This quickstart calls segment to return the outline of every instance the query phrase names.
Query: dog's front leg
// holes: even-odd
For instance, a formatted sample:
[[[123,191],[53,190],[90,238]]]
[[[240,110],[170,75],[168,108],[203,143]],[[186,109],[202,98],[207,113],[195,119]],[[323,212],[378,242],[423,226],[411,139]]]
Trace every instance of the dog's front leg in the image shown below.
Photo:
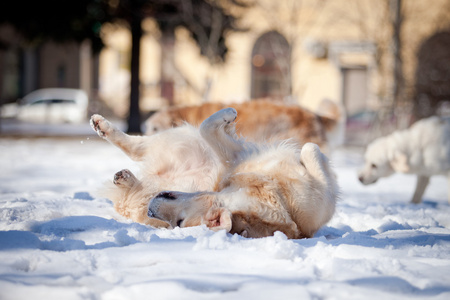
[[[137,136],[130,136],[121,131],[110,122],[100,115],[95,114],[91,117],[90,124],[92,128],[96,131],[99,136],[105,139],[122,150],[125,154],[129,156],[132,160],[139,161],[143,160],[146,146],[145,137]]]
[[[235,126],[234,122],[237,116],[237,111],[233,108],[226,108],[215,113],[202,122],[200,129],[200,133],[202,136],[210,145],[219,156],[225,165],[233,164],[238,157],[239,153],[244,149],[242,141],[239,140],[235,132]]]
[[[137,186],[137,185],[141,184],[141,183],[132,172],[126,169],[125,169],[118,172],[114,175],[114,178],[113,183],[117,186],[121,188],[125,188],[130,189]]]
[[[421,203],[422,201],[422,197],[427,186],[429,182],[430,178],[426,176],[424,176],[418,175],[417,178],[416,188],[412,199],[411,202],[415,204]]]

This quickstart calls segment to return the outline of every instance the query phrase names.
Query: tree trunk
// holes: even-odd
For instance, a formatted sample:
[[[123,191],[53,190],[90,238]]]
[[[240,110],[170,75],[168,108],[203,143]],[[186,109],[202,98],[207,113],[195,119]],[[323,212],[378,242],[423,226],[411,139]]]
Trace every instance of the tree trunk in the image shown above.
[[[140,69],[139,65],[140,63],[140,45],[142,34],[142,30],[141,23],[142,19],[137,13],[132,19],[130,23],[131,29],[132,38],[131,59],[131,73],[130,96],[130,103],[128,121],[128,127],[127,132],[130,133],[141,134],[141,119],[139,103],[140,93],[140,81],[139,77]]]
[[[392,22],[393,30],[391,45],[393,60],[393,74],[392,91],[391,89],[392,97],[392,106],[394,110],[401,100],[404,89],[404,79],[402,66],[401,49],[401,45],[402,47],[400,32],[401,34],[402,18],[401,10],[402,0],[391,0],[390,5],[391,18]]]
[[[167,25],[162,31],[160,42],[162,52],[161,75],[161,79],[160,83],[161,87],[161,97],[168,101],[169,106],[174,106],[174,93],[175,71],[174,45],[175,41],[175,36],[174,27]]]

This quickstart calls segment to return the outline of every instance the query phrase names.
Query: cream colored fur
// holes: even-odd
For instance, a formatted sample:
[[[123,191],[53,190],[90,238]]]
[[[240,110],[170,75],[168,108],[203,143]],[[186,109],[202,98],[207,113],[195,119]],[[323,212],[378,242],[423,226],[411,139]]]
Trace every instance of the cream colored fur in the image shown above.
[[[236,118],[236,110],[228,108],[214,114],[203,122],[199,130],[187,125],[169,130],[147,137],[130,137],[119,131],[100,116],[92,116],[92,124],[98,133],[120,148],[131,157],[143,161],[143,175],[140,180],[126,170],[117,173],[114,182],[116,186],[111,197],[118,212],[139,222],[154,226],[167,228],[195,226],[203,224],[214,230],[224,229],[229,232],[251,237],[261,237],[271,235],[276,231],[282,231],[290,238],[310,237],[331,218],[334,212],[338,191],[335,177],[329,166],[327,158],[322,154],[317,145],[309,143],[300,148],[293,143],[283,142],[276,144],[252,144],[236,136],[233,122]],[[139,154],[129,153],[137,150]]]
[[[147,217],[147,208],[149,200],[161,191],[174,188],[183,191],[214,190],[220,173],[223,172],[223,167],[217,156],[200,135],[197,129],[189,125],[168,130],[152,136],[129,136],[118,129],[106,119],[99,115],[93,115],[91,119],[91,125],[100,136],[119,148],[132,159],[140,163],[140,176],[139,180],[126,169],[116,173],[114,181],[115,186],[111,186],[105,189],[104,195],[113,201],[115,209],[121,214],[137,222],[154,225],[155,221]],[[156,222],[159,228],[161,222]]]
[[[393,134],[374,140],[367,148],[365,155],[365,164],[363,168],[359,173],[359,179],[365,185],[375,183],[379,178],[389,176],[397,172],[417,175],[417,182],[415,191],[411,202],[416,203],[420,203],[425,190],[429,182],[430,177],[434,175],[447,175],[450,183],[450,118],[440,118],[435,116],[419,121],[412,125],[410,129],[394,132]],[[450,190],[448,199],[450,203]]]

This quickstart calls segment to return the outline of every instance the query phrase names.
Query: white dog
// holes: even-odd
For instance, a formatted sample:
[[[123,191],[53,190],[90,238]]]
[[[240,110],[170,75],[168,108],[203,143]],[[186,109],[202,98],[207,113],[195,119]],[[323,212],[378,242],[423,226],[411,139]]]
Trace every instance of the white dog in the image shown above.
[[[420,203],[424,192],[429,182],[430,177],[434,175],[447,175],[450,184],[450,118],[429,117],[430,118],[419,121],[412,125],[409,129],[395,132],[391,135],[374,140],[368,147],[365,154],[365,165],[359,174],[359,180],[365,185],[375,183],[380,177],[386,177],[396,172],[413,174],[417,174],[417,182],[415,191],[411,202],[416,203]],[[450,201],[450,190],[448,200]]]
[[[93,127],[100,135],[119,147],[132,158],[144,162],[143,176],[140,181],[131,172],[124,170],[117,173],[114,180],[116,188],[110,195],[118,212],[137,221],[158,227],[186,227],[204,224],[213,230],[221,230],[249,237],[261,237],[271,235],[276,231],[282,231],[290,238],[310,237],[333,216],[338,189],[335,177],[329,166],[327,158],[321,153],[317,145],[309,143],[300,148],[285,142],[274,145],[261,145],[249,143],[236,136],[233,122],[237,115],[235,109],[229,108],[215,113],[203,122],[199,130],[187,125],[161,132],[155,135],[143,137],[130,137],[113,127],[108,121],[97,115],[93,116],[91,122]]]

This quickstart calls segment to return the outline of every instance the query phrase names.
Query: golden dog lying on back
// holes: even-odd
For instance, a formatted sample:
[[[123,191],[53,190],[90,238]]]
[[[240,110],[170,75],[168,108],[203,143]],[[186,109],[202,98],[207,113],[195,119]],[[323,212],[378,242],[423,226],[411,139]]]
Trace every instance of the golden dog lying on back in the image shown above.
[[[264,100],[256,100],[233,105],[238,114],[236,129],[237,134],[244,136],[251,141],[256,142],[278,141],[292,138],[296,142],[302,144],[308,142],[318,144],[321,149],[332,148],[342,143],[344,120],[343,114],[337,104],[329,100],[323,100],[319,106],[320,115],[314,113],[297,105],[287,105],[282,103]],[[174,127],[181,126],[186,122],[197,127],[204,120],[216,111],[225,108],[225,104],[217,103],[206,103],[202,105],[183,107],[172,107],[156,112],[146,122],[146,134],[150,135]]]
[[[237,137],[233,123],[237,115],[233,108],[227,108],[214,113],[201,124],[200,129],[187,125],[167,130],[151,136],[129,136],[115,128],[112,124],[99,115],[92,115],[91,124],[98,134],[121,149],[134,160],[142,162],[141,179],[137,178],[126,169],[115,174],[114,181],[115,187],[109,188],[109,197],[114,203],[115,209],[121,214],[136,221],[154,226],[167,228],[196,226],[204,224],[212,230],[222,230],[248,237],[262,237],[271,235],[276,231],[280,231],[290,238],[299,238],[310,237],[333,216],[338,190],[336,179],[326,158],[315,144],[309,143],[300,148],[296,145],[285,142],[274,144],[253,144]]]

